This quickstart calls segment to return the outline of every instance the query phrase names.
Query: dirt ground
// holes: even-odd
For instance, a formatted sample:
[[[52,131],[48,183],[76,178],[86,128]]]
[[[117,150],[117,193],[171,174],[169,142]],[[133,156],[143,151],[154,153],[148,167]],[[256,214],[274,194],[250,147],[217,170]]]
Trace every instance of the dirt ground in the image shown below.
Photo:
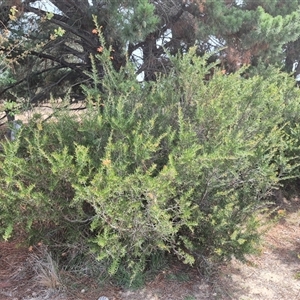
[[[243,264],[234,259],[229,265],[218,268],[211,276],[204,276],[199,273],[197,268],[192,269],[178,263],[163,270],[139,290],[127,290],[108,284],[101,286],[97,285],[89,278],[75,278],[72,285],[55,283],[52,287],[48,282],[42,280],[34,270],[32,263],[33,249],[21,247],[18,242],[0,242],[0,300],[72,300],[76,299],[97,300],[156,300],[160,299],[173,300],[227,299],[250,300],[262,299],[267,300],[293,300],[300,299],[300,199],[294,196],[288,201],[284,200],[278,212],[281,216],[280,220],[273,225],[264,236],[259,255],[248,256],[249,263]]]

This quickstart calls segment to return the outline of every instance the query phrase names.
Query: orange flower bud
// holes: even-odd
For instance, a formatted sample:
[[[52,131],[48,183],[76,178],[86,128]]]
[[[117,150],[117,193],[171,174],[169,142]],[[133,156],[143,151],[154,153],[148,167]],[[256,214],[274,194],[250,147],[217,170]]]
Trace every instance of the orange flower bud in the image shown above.
[[[103,52],[103,47],[101,46],[97,48],[97,51],[101,53]]]

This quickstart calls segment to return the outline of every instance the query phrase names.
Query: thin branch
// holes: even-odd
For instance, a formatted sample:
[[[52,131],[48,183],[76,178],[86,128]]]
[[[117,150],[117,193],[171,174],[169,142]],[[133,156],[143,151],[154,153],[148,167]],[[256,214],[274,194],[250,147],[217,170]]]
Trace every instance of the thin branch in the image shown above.
[[[34,13],[40,17],[45,17],[48,12],[38,8],[33,7],[29,5],[27,5],[24,7],[26,12],[29,12]],[[68,22],[69,20],[69,18],[62,15],[57,14],[53,13],[52,18],[52,19],[56,19],[64,22]]]
[[[84,76],[84,72],[79,68],[76,66],[83,66],[87,67],[87,65],[82,63],[70,63],[66,62],[63,58],[58,58],[53,56],[49,54],[44,53],[40,52],[32,51],[29,53],[38,57],[48,59],[52,61],[54,61],[60,64],[64,67],[70,68],[71,69],[75,71],[80,73],[81,75],[82,76],[87,77],[85,76]]]
[[[27,80],[28,76],[25,77],[7,87],[1,91],[0,92],[0,96],[2,95],[10,89],[15,87],[16,86],[20,84],[26,80]],[[61,69],[63,67],[59,66],[57,66],[43,70],[39,72],[33,73],[32,76],[35,76],[43,74],[43,73],[57,69]]]
[[[67,22],[71,21],[68,17],[64,17],[56,14],[48,21],[59,26],[69,32],[70,32],[79,37],[85,42],[85,46],[89,45],[93,51],[90,52],[95,52],[96,48],[97,48],[97,44],[91,43],[92,39],[89,37],[89,33],[84,31],[80,33],[79,29],[74,26],[69,25]],[[34,13],[41,17],[45,17],[47,13],[46,11],[29,6],[27,6],[26,9],[29,13],[30,12]],[[64,12],[63,9],[62,12]],[[59,1],[62,2],[64,1]]]

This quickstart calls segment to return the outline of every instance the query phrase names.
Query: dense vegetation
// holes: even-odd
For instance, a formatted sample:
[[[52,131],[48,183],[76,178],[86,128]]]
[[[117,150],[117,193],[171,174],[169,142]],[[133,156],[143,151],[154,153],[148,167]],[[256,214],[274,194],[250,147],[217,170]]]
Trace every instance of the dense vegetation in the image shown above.
[[[14,229],[25,228],[33,242],[41,239],[51,245],[72,245],[78,249],[95,251],[98,259],[110,262],[109,273],[114,275],[120,265],[136,275],[144,271],[151,256],[166,252],[173,254],[186,263],[193,264],[204,257],[214,260],[230,259],[232,255],[242,259],[245,254],[254,250],[258,238],[259,214],[265,206],[265,201],[282,179],[296,173],[297,127],[299,112],[299,92],[290,78],[274,69],[270,70],[272,75],[267,78],[258,75],[246,80],[239,73],[225,75],[218,69],[209,81],[203,80],[212,66],[206,66],[205,58],[200,58],[192,51],[183,57],[172,59],[172,71],[155,82],[141,84],[136,81],[133,68],[124,68],[119,73],[115,71],[109,59],[109,53],[98,56],[106,70],[107,75],[103,80],[104,92],[98,91],[96,99],[92,98],[96,91],[92,89],[87,113],[82,115],[80,122],[68,112],[57,112],[57,122],[41,123],[38,118],[21,131],[16,141],[3,144],[4,152],[1,156],[0,182],[1,211],[0,218],[2,235],[7,238],[14,234]],[[106,100],[103,106],[102,97]]]
[[[212,1],[206,0],[182,5],[178,20],[186,13],[199,11],[194,20],[211,10],[224,22],[230,19],[225,12],[242,13],[243,18],[257,16],[254,26],[242,21],[235,31],[249,43],[255,26],[261,26],[260,39],[270,44],[263,55],[250,54],[251,60],[239,61],[233,66],[229,50],[232,45],[227,31],[226,49],[212,54],[201,50],[204,43],[191,47],[197,41],[196,37],[188,43],[168,44],[155,49],[162,49],[156,59],[163,61],[162,68],[151,69],[150,65],[138,66],[129,52],[132,44],[123,52],[126,41],[141,43],[127,38],[117,42],[107,35],[110,23],[105,23],[99,16],[90,24],[91,34],[99,47],[91,51],[81,48],[88,56],[89,64],[82,64],[80,76],[75,76],[87,109],[79,118],[67,109],[58,108],[50,121],[44,122],[38,114],[19,131],[15,141],[2,141],[0,157],[0,233],[5,240],[21,232],[26,235],[30,244],[42,241],[60,253],[64,253],[64,260],[83,261],[90,253],[104,265],[108,274],[129,274],[128,284],[139,279],[155,258],[171,255],[192,266],[205,260],[213,262],[229,260],[234,256],[242,260],[247,253],[255,251],[260,234],[261,216],[276,189],[285,184],[287,179],[299,177],[299,134],[300,94],[293,77],[283,71],[284,65],[273,66],[283,61],[282,55],[294,59],[279,50],[297,41],[296,35],[286,35],[287,26],[300,26],[298,18],[299,11],[288,11],[279,19],[272,3],[279,5],[281,1],[264,1],[265,9],[271,10],[268,15],[258,1],[244,1],[243,5],[230,1]],[[137,40],[144,38],[142,65],[147,63],[146,45],[159,19],[159,8],[164,6],[162,1],[152,5],[150,1],[127,2],[122,9],[136,8],[137,17],[133,13],[131,28],[126,22],[121,26],[116,14],[114,26],[128,35],[141,28],[132,26],[143,7],[152,15],[152,26],[141,26],[145,32]],[[6,73],[1,78],[5,93],[11,89],[16,97],[26,87],[25,80],[17,81],[9,64],[10,56],[4,51],[3,67]],[[59,23],[62,27],[67,15],[49,15],[41,21],[42,25]],[[66,45],[68,37],[57,29],[50,46]],[[40,92],[44,91],[39,85],[48,71],[37,67],[36,72],[43,76],[36,81],[36,92],[27,104]],[[282,28],[280,43],[269,43],[268,38],[273,39],[272,25]],[[17,68],[22,68],[32,61],[36,52],[28,50]],[[4,108],[8,116],[15,113],[14,98],[7,98]],[[67,107],[73,96],[73,91],[64,90],[62,107]],[[64,79],[75,70],[63,67],[56,75]],[[38,46],[37,62],[49,49],[45,44]],[[116,13],[117,2],[109,0],[106,4],[111,14]],[[68,1],[52,1],[64,8],[72,9]],[[144,80],[139,82],[136,77],[141,70],[145,71]],[[37,8],[27,7],[32,1],[24,1],[24,7],[37,13]],[[122,56],[122,64],[117,67],[115,53]],[[246,45],[242,43],[234,48],[238,52]],[[10,11],[10,19],[14,19],[16,8]],[[200,29],[211,24],[207,22],[199,23]],[[58,71],[63,58],[52,69]],[[298,1],[291,1],[291,9],[297,6]],[[78,67],[79,61],[73,58],[72,65]],[[224,11],[218,15],[217,2]],[[92,1],[91,10],[98,3],[102,1]],[[269,21],[268,30],[262,25]],[[152,40],[156,45],[159,35]],[[272,57],[274,65],[267,64]],[[7,36],[3,48],[11,36]],[[270,57],[273,49],[277,54]],[[120,53],[114,43],[120,46]]]

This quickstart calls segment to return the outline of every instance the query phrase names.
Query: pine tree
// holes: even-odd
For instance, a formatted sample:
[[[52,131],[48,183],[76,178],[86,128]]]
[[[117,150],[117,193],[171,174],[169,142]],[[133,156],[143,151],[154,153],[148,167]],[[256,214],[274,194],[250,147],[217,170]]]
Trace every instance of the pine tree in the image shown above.
[[[291,72],[293,64],[297,58],[291,56],[291,51],[287,52],[287,48],[291,49],[299,37],[300,21],[299,7],[300,1],[296,0],[289,1],[277,0],[248,0],[242,1],[226,0],[196,0],[192,13],[198,20],[197,35],[200,47],[202,53],[207,52],[207,49],[216,49],[220,47],[226,47],[222,52],[221,58],[224,65],[228,71],[233,71],[240,68],[241,65],[257,65],[261,62],[268,64],[276,64],[281,66],[283,61],[286,60],[286,70]]]
[[[81,87],[82,83],[87,85],[91,82],[86,73],[92,70],[91,55],[102,54],[103,46],[99,40],[98,34],[100,30],[107,48],[111,51],[111,58],[114,68],[118,71],[129,61],[134,61],[138,78],[147,81],[157,80],[157,74],[169,72],[172,64],[165,51],[174,55],[186,53],[190,47],[196,44],[198,55],[216,51],[210,60],[220,60],[225,71],[232,72],[244,65],[256,66],[275,64],[290,72],[299,59],[298,51],[300,26],[299,0],[246,0],[242,1],[230,0],[167,0],[161,1],[140,0],[112,1],[96,0],[51,0],[52,7],[36,0],[4,0],[0,2],[1,34],[9,32],[9,40],[0,41],[0,54],[7,63],[6,67],[10,72],[10,81],[0,81],[0,98],[15,102],[21,96],[27,98],[31,106],[50,98],[51,93],[54,97],[62,97],[70,90],[70,99],[81,100],[85,97]],[[96,66],[100,79],[106,75],[100,62]],[[97,18],[98,27],[94,24]]]

